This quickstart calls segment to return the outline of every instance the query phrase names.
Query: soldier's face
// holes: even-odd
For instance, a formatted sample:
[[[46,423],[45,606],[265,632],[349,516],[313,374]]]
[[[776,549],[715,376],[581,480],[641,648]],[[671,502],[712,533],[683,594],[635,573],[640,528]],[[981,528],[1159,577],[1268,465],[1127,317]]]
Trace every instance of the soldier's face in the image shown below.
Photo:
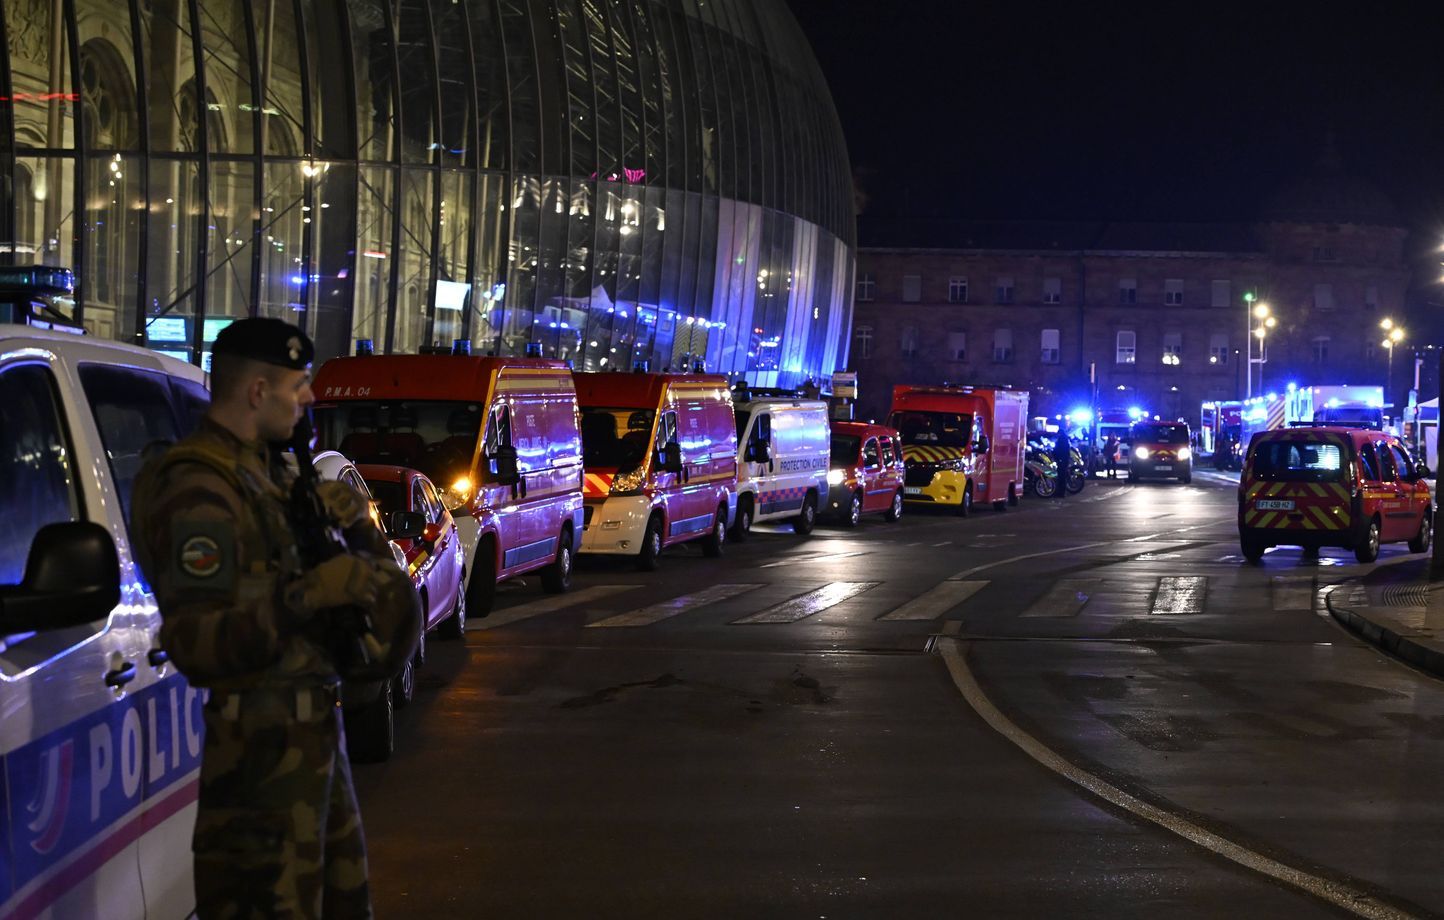
[[[306,407],[314,403],[314,394],[311,388],[311,375],[309,370],[276,369],[274,373],[268,375],[268,385],[261,401],[258,413],[258,433],[263,440],[278,441],[288,439]]]

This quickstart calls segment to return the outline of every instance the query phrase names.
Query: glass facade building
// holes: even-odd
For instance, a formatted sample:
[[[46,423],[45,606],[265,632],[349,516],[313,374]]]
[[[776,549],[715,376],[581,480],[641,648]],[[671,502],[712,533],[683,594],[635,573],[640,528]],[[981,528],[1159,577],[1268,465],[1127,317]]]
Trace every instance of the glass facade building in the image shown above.
[[[763,384],[792,385],[845,366],[855,244],[850,172],[842,135],[824,80],[794,19],[776,0],[5,0],[0,8],[0,261],[70,266],[79,278],[78,313],[94,335],[141,343],[201,363],[217,331],[239,315],[281,316],[312,332],[322,357],[346,353],[356,338],[372,339],[378,351],[413,351],[468,338],[475,352],[522,353],[530,342],[581,369],[706,366]]]

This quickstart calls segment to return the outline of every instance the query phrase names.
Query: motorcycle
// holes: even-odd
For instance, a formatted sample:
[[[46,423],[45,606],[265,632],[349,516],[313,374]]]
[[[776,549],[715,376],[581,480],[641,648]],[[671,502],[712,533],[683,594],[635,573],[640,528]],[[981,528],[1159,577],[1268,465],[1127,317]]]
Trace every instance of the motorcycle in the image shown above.
[[[1030,490],[1040,498],[1050,498],[1055,494],[1058,486],[1057,478],[1058,474],[1057,466],[1050,454],[1040,443],[1030,441],[1025,458],[1025,491]]]
[[[1084,459],[1079,449],[1075,445],[1071,449],[1070,472],[1067,485],[1069,494],[1075,494],[1082,491],[1087,481],[1087,471]]]

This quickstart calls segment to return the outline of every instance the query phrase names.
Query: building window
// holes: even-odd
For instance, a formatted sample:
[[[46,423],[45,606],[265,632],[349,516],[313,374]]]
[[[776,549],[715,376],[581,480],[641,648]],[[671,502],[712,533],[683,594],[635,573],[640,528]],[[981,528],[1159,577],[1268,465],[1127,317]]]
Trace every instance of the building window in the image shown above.
[[[1378,288],[1376,285],[1370,285],[1365,288],[1364,305],[1364,309],[1372,311],[1377,310],[1379,301]]]
[[[874,333],[873,327],[869,325],[860,325],[855,327],[854,333],[857,355],[861,359],[866,360],[871,358]]]
[[[1326,311],[1334,309],[1334,303],[1332,285],[1327,283],[1314,284],[1314,296],[1313,301],[1315,309]]]
[[[1137,303],[1137,283],[1136,279],[1131,278],[1121,279],[1119,285],[1119,303],[1129,305]]]
[[[949,354],[952,360],[958,362],[966,361],[967,351],[967,337],[965,332],[953,332],[949,334]]]
[[[1209,356],[1209,363],[1216,366],[1228,364],[1229,348],[1228,335],[1215,333],[1210,335]]]
[[[1176,366],[1181,364],[1182,344],[1182,333],[1165,333],[1163,339],[1163,346],[1162,361],[1165,365]]]
[[[950,303],[966,303],[968,299],[968,280],[966,277],[954,276],[949,280],[949,292],[948,299]]]
[[[1045,278],[1043,284],[1043,303],[1048,304],[1059,304],[1061,301],[1061,279],[1057,278]]]
[[[908,274],[903,276],[902,281],[902,294],[901,298],[903,302],[915,303],[921,301],[921,294],[922,280],[921,275],[913,274]]]
[[[993,351],[993,362],[1001,364],[1012,363],[1014,354],[1012,333],[1010,329],[999,329],[994,332]]]
[[[1168,306],[1179,306],[1183,304],[1183,279],[1165,279],[1164,304]]]
[[[1000,277],[996,280],[995,291],[995,303],[1000,304],[1012,304],[1014,301],[1014,283],[1012,277]]]
[[[1313,247],[1313,261],[1318,262],[1333,262],[1338,261],[1334,247]]]
[[[1226,280],[1212,280],[1211,285],[1211,307],[1231,307],[1231,281]]]
[[[1118,331],[1116,338],[1116,364],[1136,364],[1136,335],[1134,331],[1128,330]]]
[[[874,300],[876,284],[875,277],[872,273],[864,273],[858,276],[856,284],[855,299],[860,302],[870,302]]]
[[[919,334],[918,327],[914,325],[904,325],[901,330],[900,339],[900,350],[903,357],[911,358],[918,354],[918,340]]]
[[[1313,362],[1320,364],[1327,362],[1328,358],[1330,339],[1328,336],[1317,336],[1312,339]]]
[[[1054,365],[1059,364],[1061,359],[1060,340],[1060,331],[1056,329],[1043,329],[1041,333],[1041,344],[1040,361],[1046,365]]]

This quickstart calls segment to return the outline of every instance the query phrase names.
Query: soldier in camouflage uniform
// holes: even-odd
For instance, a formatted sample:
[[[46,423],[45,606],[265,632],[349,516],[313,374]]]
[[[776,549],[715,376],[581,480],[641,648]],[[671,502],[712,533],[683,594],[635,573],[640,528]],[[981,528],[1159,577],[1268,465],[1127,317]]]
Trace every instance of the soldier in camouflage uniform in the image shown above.
[[[322,500],[352,549],[306,571],[286,517],[293,472],[284,467],[273,443],[286,440],[313,396],[310,387],[311,344],[300,330],[279,320],[247,318],[221,332],[213,350],[212,404],[196,432],[148,463],[136,482],[132,525],[144,570],[156,593],[162,618],[161,644],[190,683],[210,690],[204,713],[206,733],[193,847],[199,918],[288,917],[364,918],[371,916],[365,847],[345,749],[335,664],[315,628],[331,608],[392,602],[399,579],[410,590],[372,521],[364,498],[343,483],[321,483]]]

